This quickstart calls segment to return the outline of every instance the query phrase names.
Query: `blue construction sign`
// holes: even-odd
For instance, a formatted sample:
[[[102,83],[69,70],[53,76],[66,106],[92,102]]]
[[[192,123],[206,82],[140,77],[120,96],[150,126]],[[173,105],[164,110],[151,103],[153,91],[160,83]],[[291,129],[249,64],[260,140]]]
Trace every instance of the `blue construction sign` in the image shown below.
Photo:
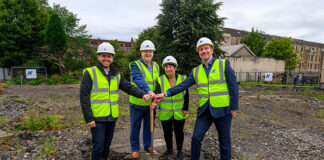
[[[26,78],[29,79],[33,79],[37,78],[37,76],[36,69],[26,69]]]

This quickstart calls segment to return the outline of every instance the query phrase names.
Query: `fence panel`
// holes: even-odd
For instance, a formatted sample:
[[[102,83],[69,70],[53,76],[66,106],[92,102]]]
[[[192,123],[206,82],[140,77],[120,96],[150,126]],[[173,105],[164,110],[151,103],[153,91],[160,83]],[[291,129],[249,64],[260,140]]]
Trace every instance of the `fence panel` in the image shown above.
[[[237,76],[237,81],[241,83],[242,84],[249,84],[268,85],[279,85],[286,86],[307,87],[319,87],[320,85],[321,72],[296,72],[286,71],[284,72],[235,72],[236,78]]]

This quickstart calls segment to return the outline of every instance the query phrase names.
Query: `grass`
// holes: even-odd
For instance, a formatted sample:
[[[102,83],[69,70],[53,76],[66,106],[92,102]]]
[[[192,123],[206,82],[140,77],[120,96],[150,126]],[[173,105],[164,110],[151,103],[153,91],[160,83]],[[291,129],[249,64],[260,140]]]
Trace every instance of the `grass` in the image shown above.
[[[319,119],[320,119],[324,120],[324,110],[322,108],[320,111],[316,113],[316,117]]]
[[[41,149],[44,154],[46,154],[47,157],[53,158],[57,156],[57,149],[54,145],[54,144],[56,141],[56,139],[55,138],[47,137],[45,139],[40,141],[40,143],[42,143]]]
[[[8,122],[3,114],[1,114],[0,117],[0,127],[4,126],[8,124]]]
[[[43,116],[39,116],[39,114],[35,112],[30,112],[30,113],[22,118],[22,126],[26,129],[33,131],[45,130],[50,130],[61,129],[65,127],[65,126],[62,120],[61,121],[62,117],[58,115],[52,115],[54,116],[47,115]]]
[[[322,100],[323,98],[324,100],[324,94],[319,94],[318,93],[317,98]]]
[[[261,93],[259,91],[256,95],[257,100],[258,99],[261,99]]]
[[[10,101],[10,98],[6,96],[0,100],[0,106],[1,106],[6,103]]]

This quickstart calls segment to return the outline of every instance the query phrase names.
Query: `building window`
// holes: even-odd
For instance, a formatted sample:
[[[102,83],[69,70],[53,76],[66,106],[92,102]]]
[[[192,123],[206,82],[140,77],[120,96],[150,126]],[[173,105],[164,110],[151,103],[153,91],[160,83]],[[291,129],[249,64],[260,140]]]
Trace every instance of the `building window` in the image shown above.
[[[313,61],[313,55],[311,55],[311,61]]]
[[[235,44],[238,44],[238,38],[235,38]]]
[[[121,44],[119,50],[123,50],[123,44]]]
[[[310,69],[312,69],[312,64],[310,64]]]
[[[301,47],[301,51],[303,51],[303,47]]]
[[[314,67],[314,69],[317,69],[317,64],[315,64]]]

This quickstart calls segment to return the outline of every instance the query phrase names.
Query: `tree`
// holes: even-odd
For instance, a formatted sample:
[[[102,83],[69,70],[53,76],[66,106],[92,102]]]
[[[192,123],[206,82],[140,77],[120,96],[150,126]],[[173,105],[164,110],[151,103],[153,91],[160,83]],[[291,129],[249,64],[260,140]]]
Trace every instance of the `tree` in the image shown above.
[[[9,68],[16,65],[21,65],[34,57],[32,55],[35,49],[43,45],[44,35],[45,28],[48,14],[45,7],[40,4],[39,0],[1,0],[0,3],[0,54],[0,65],[2,65]]]
[[[122,50],[120,50],[120,45],[117,40],[112,40],[114,41],[110,41],[110,44],[114,47],[115,53],[113,63],[114,66],[118,68],[120,72],[124,75],[128,70],[129,61],[128,60],[126,56],[124,51]]]
[[[155,26],[151,27],[150,27],[141,32],[132,47],[130,52],[126,55],[126,57],[128,60],[128,62],[131,62],[137,60],[141,58],[140,48],[141,44],[144,40],[150,40],[154,43],[155,47],[154,55],[153,60],[157,62],[159,64],[161,64],[162,61],[160,57],[161,57],[160,52],[161,41],[162,41],[157,27]],[[129,80],[130,76],[129,73],[130,73],[129,69],[129,65],[127,63],[127,69],[124,73],[125,78]]]
[[[62,74],[63,74],[63,70],[65,67],[63,63],[63,57],[67,48],[67,37],[65,32],[64,29],[62,21],[58,14],[54,12],[52,12],[46,26],[45,37],[45,43],[49,53],[43,53],[40,55],[44,58],[42,59],[48,60],[59,66],[60,72]]]
[[[85,68],[85,67],[86,62],[89,62],[91,66],[93,63],[97,61],[95,50],[95,49],[89,46],[88,43],[90,41],[91,35],[88,35],[88,31],[86,29],[86,25],[80,25],[79,22],[80,20],[75,13],[69,11],[66,7],[61,6],[58,4],[54,4],[52,8],[51,7],[51,12],[55,12],[59,15],[62,20],[65,32],[68,38],[67,45],[68,43],[68,48],[67,52],[64,57],[64,64],[66,64],[66,68],[69,70],[79,70]],[[76,60],[79,61],[79,65],[72,62]]]
[[[177,60],[179,65],[178,72],[184,74],[189,74],[194,67],[201,63],[201,59],[199,57],[196,50],[196,43],[200,37],[207,37],[211,39],[214,43],[214,52],[216,57],[222,56],[224,53],[219,48],[219,44],[223,41],[223,37],[222,33],[219,28],[223,26],[224,18],[220,18],[216,13],[216,12],[222,4],[221,2],[216,3],[212,0],[188,0],[184,1],[180,0],[163,0],[161,4],[162,10],[161,8],[162,13],[157,16],[158,24],[158,29],[161,39],[159,43],[161,47],[160,51],[161,55],[159,56],[163,57],[170,55],[174,56]]]
[[[270,57],[274,58],[278,60],[284,60],[285,62],[285,69],[288,70],[292,70],[296,69],[297,65],[299,62],[297,58],[297,52],[294,51],[294,47],[293,47],[291,38],[281,38],[279,39],[275,37],[274,36],[270,42],[266,45],[265,50],[262,56],[266,57]]]
[[[252,51],[256,56],[261,56],[264,51],[264,50],[266,43],[266,39],[263,34],[265,34],[261,31],[255,30],[254,29],[253,27],[252,30],[248,35],[249,36],[244,37],[241,42],[247,45]]]

